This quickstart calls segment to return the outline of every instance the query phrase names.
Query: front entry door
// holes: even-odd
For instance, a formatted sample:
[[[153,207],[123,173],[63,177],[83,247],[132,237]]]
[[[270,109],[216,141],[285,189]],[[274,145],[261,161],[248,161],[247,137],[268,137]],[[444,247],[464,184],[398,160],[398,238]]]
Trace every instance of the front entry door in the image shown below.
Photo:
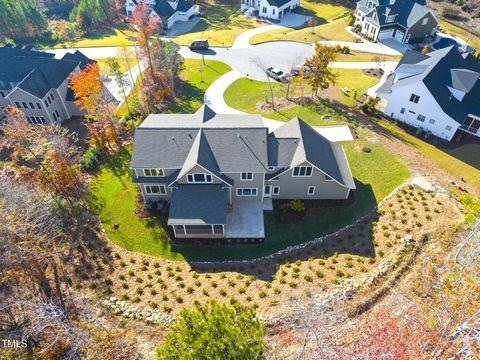
[[[265,185],[264,190],[264,197],[266,198],[270,198],[271,196],[271,185]]]

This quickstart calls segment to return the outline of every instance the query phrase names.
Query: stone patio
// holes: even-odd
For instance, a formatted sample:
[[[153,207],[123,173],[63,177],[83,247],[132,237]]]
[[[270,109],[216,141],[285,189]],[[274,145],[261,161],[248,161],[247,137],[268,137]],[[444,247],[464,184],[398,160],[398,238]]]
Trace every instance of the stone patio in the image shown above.
[[[272,200],[268,198],[262,202],[257,200],[236,200],[232,211],[227,214],[227,223],[225,229],[225,234],[226,238],[265,238],[264,221],[264,211],[270,211],[273,209]]]

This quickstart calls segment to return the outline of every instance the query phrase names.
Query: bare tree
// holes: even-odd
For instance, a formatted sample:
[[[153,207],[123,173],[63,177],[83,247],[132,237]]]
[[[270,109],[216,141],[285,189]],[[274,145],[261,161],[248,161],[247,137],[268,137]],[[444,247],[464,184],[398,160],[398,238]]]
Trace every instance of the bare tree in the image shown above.
[[[273,88],[271,81],[271,79],[268,75],[267,71],[267,67],[264,65],[263,61],[259,58],[250,58],[250,61],[254,63],[265,75],[267,79],[270,91],[272,106],[272,107],[275,111],[275,100]]]

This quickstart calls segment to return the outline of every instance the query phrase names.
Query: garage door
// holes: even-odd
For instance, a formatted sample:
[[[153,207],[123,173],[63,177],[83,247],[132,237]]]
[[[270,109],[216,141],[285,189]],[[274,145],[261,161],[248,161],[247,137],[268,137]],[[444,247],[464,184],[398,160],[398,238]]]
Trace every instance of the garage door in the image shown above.
[[[382,30],[384,31],[380,31],[378,37],[379,40],[387,39],[393,37],[393,31],[395,30]]]
[[[402,32],[398,30],[397,30],[395,35],[395,39],[400,42],[404,41],[403,40],[404,34],[404,32]]]

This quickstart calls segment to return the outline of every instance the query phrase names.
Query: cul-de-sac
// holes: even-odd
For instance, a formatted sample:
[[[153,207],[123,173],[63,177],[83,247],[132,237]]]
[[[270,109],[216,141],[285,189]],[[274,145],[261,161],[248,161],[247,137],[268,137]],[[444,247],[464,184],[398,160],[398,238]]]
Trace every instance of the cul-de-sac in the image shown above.
[[[480,353],[480,0],[0,0],[0,359],[341,359],[476,359]]]

